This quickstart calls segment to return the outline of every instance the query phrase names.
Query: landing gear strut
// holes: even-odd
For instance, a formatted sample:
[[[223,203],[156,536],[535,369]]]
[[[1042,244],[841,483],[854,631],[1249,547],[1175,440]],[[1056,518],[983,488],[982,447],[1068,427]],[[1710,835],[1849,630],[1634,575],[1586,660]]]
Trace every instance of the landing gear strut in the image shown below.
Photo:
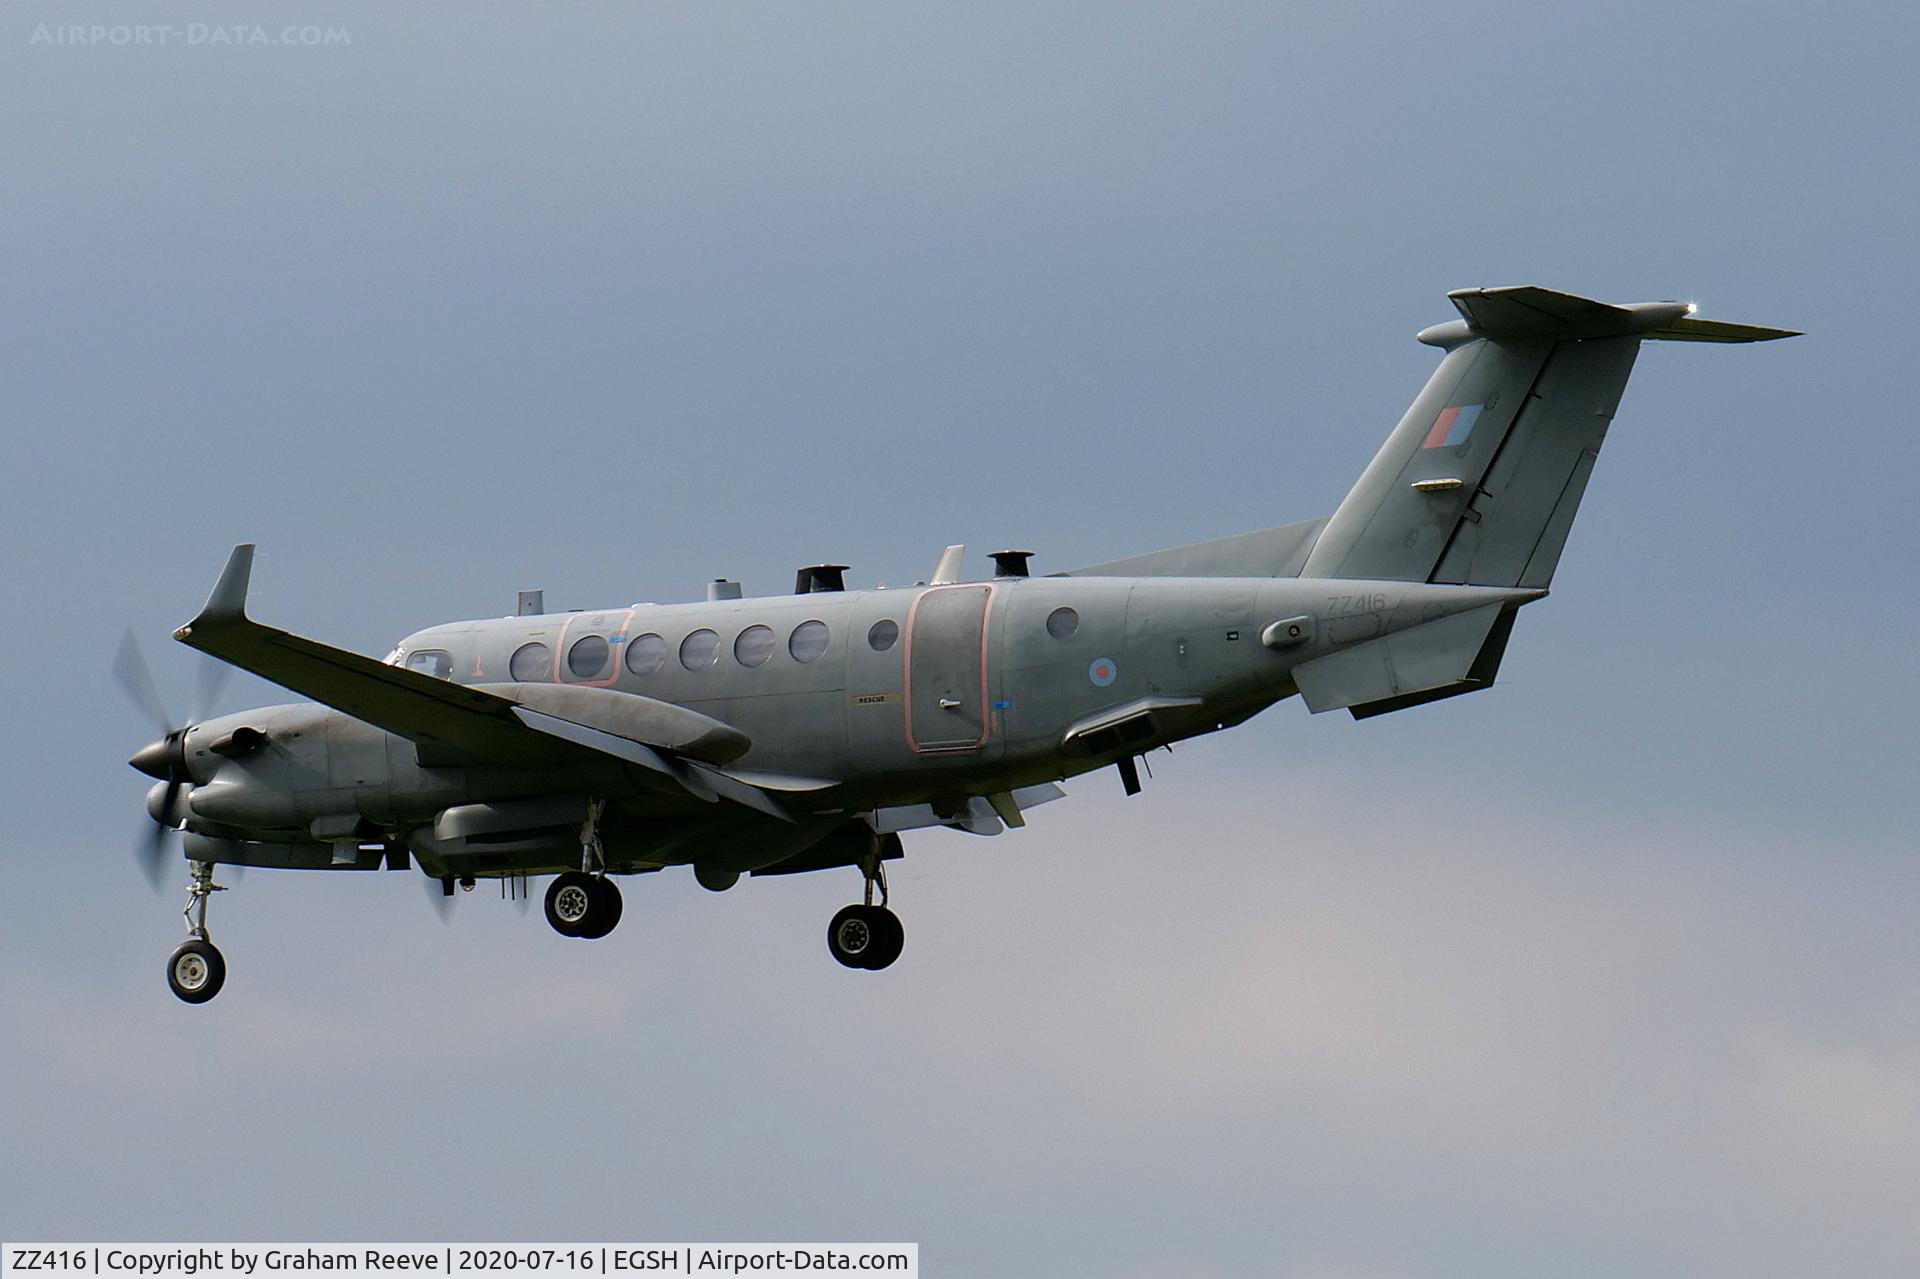
[[[184,914],[190,938],[174,950],[168,962],[167,974],[169,986],[178,998],[192,1004],[204,1003],[215,997],[223,987],[226,971],[223,955],[210,941],[206,924],[207,902],[212,893],[226,890],[213,882],[213,863],[194,861],[190,863],[192,878]]]
[[[604,808],[604,800],[594,800],[589,803],[587,816],[581,827],[582,866],[580,871],[562,873],[550,886],[545,897],[545,914],[550,925],[563,936],[595,940],[609,934],[620,920],[623,908],[620,890],[606,875],[604,850],[599,835],[599,824]]]
[[[828,948],[834,959],[846,967],[876,971],[890,966],[900,955],[905,942],[902,921],[887,907],[888,893],[883,863],[876,852],[860,865],[866,881],[863,903],[844,907],[834,915],[828,930]],[[876,887],[880,898],[879,905],[874,903]]]

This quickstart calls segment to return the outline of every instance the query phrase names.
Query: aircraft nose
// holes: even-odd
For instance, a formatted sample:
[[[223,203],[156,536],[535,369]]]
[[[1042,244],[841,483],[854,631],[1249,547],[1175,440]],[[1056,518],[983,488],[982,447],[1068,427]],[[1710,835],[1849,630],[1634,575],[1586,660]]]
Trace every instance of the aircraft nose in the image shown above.
[[[184,766],[184,753],[177,738],[169,737],[157,740],[141,748],[128,761],[133,768],[147,775],[163,781],[168,779],[175,768]]]

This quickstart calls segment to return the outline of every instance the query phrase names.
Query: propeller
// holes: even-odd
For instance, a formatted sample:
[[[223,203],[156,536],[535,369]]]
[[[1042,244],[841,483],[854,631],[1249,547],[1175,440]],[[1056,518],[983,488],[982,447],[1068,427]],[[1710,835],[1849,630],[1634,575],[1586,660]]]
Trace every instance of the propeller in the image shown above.
[[[219,696],[231,668],[210,658],[204,658],[198,674],[193,714],[184,722],[176,724],[168,712],[136,635],[130,627],[121,638],[112,667],[115,679],[132,704],[150,720],[159,736],[132,756],[129,765],[166,784],[148,796],[148,810],[154,825],[136,842],[135,855],[143,873],[156,892],[161,888],[166,863],[165,850],[166,836],[185,824],[177,805],[182,791],[193,784],[186,768],[184,742],[188,730],[203,717]]]

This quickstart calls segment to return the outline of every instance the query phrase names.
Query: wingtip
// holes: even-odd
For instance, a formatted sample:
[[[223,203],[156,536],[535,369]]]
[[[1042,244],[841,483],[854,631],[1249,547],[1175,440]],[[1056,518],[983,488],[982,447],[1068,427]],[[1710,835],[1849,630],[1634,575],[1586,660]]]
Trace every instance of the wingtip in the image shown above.
[[[249,542],[234,546],[222,572],[199,615],[192,621],[175,632],[175,638],[184,642],[190,639],[195,628],[213,624],[245,621],[245,605],[256,546]]]

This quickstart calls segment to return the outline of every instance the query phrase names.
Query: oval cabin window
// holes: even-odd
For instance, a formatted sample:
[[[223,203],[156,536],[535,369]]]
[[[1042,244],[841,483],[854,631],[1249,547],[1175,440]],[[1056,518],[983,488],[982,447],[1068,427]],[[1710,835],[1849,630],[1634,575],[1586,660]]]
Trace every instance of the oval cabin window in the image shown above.
[[[510,658],[509,673],[514,681],[525,682],[549,681],[552,674],[552,653],[547,645],[538,641],[522,645]]]
[[[718,658],[720,643],[719,634],[709,629],[701,629],[693,632],[684,639],[680,648],[680,662],[690,672],[705,669],[714,665]]]
[[[815,661],[826,652],[829,642],[829,629],[822,621],[808,620],[796,627],[789,639],[788,650],[795,660],[804,663]]]
[[[587,635],[574,642],[568,650],[567,663],[570,674],[578,679],[592,679],[602,674],[608,663],[610,648],[608,640],[601,635]]]
[[[770,658],[775,646],[774,632],[766,625],[754,625],[742,631],[736,639],[734,645],[734,656],[741,665],[749,668],[761,666]]]
[[[625,652],[625,665],[630,672],[636,675],[647,675],[657,672],[663,664],[667,653],[667,644],[659,634],[647,633],[630,639]]]

